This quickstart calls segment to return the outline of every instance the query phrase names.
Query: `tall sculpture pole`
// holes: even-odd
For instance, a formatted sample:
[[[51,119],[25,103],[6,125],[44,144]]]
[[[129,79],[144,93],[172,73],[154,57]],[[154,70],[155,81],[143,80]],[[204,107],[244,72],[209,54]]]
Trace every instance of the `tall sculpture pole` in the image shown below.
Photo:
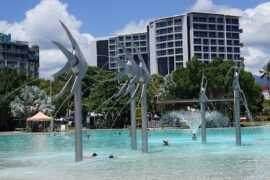
[[[202,143],[205,144],[206,142],[206,116],[205,118],[206,110],[206,103],[208,100],[207,96],[206,95],[206,88],[207,84],[206,77],[203,75],[201,83],[200,91],[199,102],[200,100],[200,105],[201,121],[201,125],[202,139]]]
[[[240,91],[239,78],[240,68],[235,68],[233,81],[234,99],[234,118],[235,122],[236,138],[236,145],[241,145],[241,133],[240,116]]]
[[[86,74],[88,66],[86,61],[77,43],[64,23],[60,21],[64,29],[67,34],[70,41],[73,49],[72,52],[68,51],[63,45],[57,42],[53,41],[53,42],[63,53],[66,57],[68,61],[62,69],[58,72],[53,75],[54,76],[59,76],[64,74],[70,70],[71,69],[73,73],[68,80],[61,91],[54,97],[57,98],[64,94],[64,93],[70,85],[71,89],[68,95],[65,99],[56,113],[57,115],[57,113],[64,103],[74,95],[75,117],[75,162],[82,161],[82,114],[81,95],[81,91],[82,81]]]
[[[146,88],[142,94],[141,99],[141,106],[142,122],[142,152],[148,152],[148,131],[147,129],[148,125],[147,108],[147,103]]]
[[[142,86],[141,89],[141,104],[142,122],[142,152],[146,153],[147,151],[148,153],[148,132],[147,128],[148,126],[147,107],[147,88],[150,82],[150,75],[146,65],[142,56],[136,47],[134,44],[134,46],[140,62],[139,64],[139,68],[140,68],[138,72],[140,79],[140,85]]]
[[[77,86],[74,94],[74,98],[75,114],[75,157],[76,162],[81,161],[82,161],[82,113],[81,92],[81,88],[82,84],[81,81],[80,81]]]
[[[130,110],[131,126],[131,148],[134,150],[138,149],[137,148],[137,143],[136,126],[136,111],[135,113],[136,109],[136,98],[132,98],[132,96],[135,92],[135,85],[133,85],[132,89],[133,89],[130,93],[131,102],[130,103]]]
[[[118,97],[120,98],[125,96],[130,93],[130,99],[128,103],[130,102],[131,126],[131,149],[137,149],[136,132],[136,116],[135,112],[136,108],[136,103],[135,96],[140,86],[141,87],[141,91],[142,125],[142,152],[148,152],[148,141],[147,126],[148,122],[147,115],[147,97],[146,90],[150,82],[150,76],[147,68],[142,56],[138,50],[134,44],[134,46],[140,62],[139,65],[135,62],[133,55],[129,53],[125,47],[120,43],[117,45],[122,48],[125,54],[127,61],[126,65],[119,57],[116,59],[123,68],[123,70],[119,72],[117,76],[107,81],[113,81],[120,80],[127,76],[129,78],[124,84],[118,92],[111,97],[114,98]]]

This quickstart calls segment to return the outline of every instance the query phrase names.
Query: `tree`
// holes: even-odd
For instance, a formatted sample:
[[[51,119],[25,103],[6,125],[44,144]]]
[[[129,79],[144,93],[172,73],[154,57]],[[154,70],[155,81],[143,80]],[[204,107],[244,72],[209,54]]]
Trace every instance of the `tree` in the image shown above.
[[[269,95],[270,93],[270,60],[269,60],[266,65],[264,65],[262,70],[258,71],[261,73],[261,78],[266,78],[267,80],[267,87]]]
[[[51,98],[47,96],[46,92],[42,90],[35,86],[27,86],[22,90],[20,95],[15,97],[13,101],[10,102],[11,112],[13,117],[16,117],[20,119],[18,120],[25,120],[29,117],[34,115],[35,114],[40,111],[44,113],[45,114],[51,114],[53,113],[55,109],[51,102]]]
[[[18,71],[14,69],[8,68],[1,68],[0,71],[0,122],[0,131],[14,130],[14,123],[11,116],[9,104],[10,104],[10,100],[11,102],[22,87],[23,88],[24,84],[30,83],[34,83],[35,81],[36,80],[29,76],[28,77],[25,71]]]

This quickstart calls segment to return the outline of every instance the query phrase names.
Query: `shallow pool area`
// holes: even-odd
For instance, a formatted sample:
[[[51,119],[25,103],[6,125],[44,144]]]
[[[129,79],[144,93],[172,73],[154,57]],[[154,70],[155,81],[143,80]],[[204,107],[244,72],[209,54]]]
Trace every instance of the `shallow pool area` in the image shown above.
[[[90,140],[86,135],[89,131],[83,131],[83,153],[85,156],[94,152],[99,155],[94,158],[88,158],[78,164],[74,162],[75,157],[74,148],[74,133],[69,133],[70,139],[65,138],[65,133],[60,133],[55,135],[51,133],[43,134],[0,134],[0,179],[266,179],[270,177],[270,127],[260,127],[256,128],[242,128],[242,146],[235,146],[235,128],[213,129],[207,129],[207,144],[201,144],[201,135],[197,133],[197,141],[192,141],[192,132],[188,129],[156,130],[149,131],[149,153],[141,153],[141,131],[138,131],[138,151],[131,150],[129,132],[125,130],[90,130]],[[170,146],[163,146],[163,139],[168,139]],[[115,158],[111,159],[107,158],[112,154]]]

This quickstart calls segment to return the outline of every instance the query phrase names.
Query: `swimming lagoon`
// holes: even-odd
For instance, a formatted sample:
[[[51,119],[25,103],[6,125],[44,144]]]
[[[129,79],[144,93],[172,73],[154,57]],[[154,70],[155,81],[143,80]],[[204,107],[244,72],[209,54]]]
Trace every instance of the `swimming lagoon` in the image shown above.
[[[0,135],[0,179],[266,179],[270,177],[270,127],[249,128],[242,128],[242,146],[235,146],[235,128],[227,128],[207,129],[207,144],[201,144],[200,128],[197,135],[197,141],[192,141],[192,132],[188,129],[153,130],[149,131],[149,153],[141,153],[141,131],[138,131],[138,151],[131,150],[129,131],[123,130],[88,130],[83,132],[83,154],[88,155],[94,152],[99,155],[94,158],[87,158],[78,163],[74,163],[74,133],[69,133],[70,139],[65,138],[65,133],[60,133],[55,135],[52,133],[30,134],[4,134]],[[163,139],[168,139],[170,146],[163,146]],[[108,159],[109,155],[113,155],[116,158]],[[90,131],[90,139],[87,139],[87,135]]]

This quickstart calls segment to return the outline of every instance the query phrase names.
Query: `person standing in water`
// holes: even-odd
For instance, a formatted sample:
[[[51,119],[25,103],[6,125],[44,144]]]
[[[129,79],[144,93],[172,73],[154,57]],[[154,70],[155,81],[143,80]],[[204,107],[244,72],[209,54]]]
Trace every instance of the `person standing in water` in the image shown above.
[[[194,140],[196,140],[196,135],[197,134],[193,133],[192,140],[196,141]]]

